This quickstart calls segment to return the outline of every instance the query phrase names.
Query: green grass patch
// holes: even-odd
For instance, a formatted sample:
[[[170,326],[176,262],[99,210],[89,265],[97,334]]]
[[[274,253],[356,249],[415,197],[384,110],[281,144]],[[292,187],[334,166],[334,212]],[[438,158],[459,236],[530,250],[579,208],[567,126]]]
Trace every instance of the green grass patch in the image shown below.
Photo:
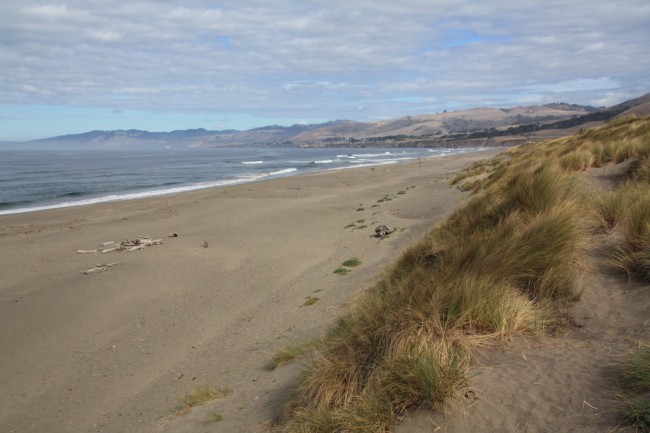
[[[630,387],[638,391],[643,392],[650,391],[650,345],[635,352],[624,366],[624,375]]]
[[[650,398],[644,397],[638,397],[630,399],[629,398],[624,400],[625,407],[623,417],[623,422],[630,424],[636,427],[637,431],[646,432],[650,432]]]
[[[347,268],[339,267],[333,273],[343,276],[343,275],[347,275],[351,270]]]
[[[354,257],[350,259],[349,259],[342,263],[342,266],[349,267],[355,267],[360,265],[361,263],[361,262],[358,258]]]
[[[623,372],[625,380],[624,385],[624,389],[618,396],[623,406],[623,421],[628,424],[635,426],[639,431],[650,431],[650,346],[645,346],[634,352],[623,366]]]
[[[305,306],[309,306],[314,304],[320,300],[320,298],[316,297],[309,296],[305,298],[307,300],[301,305]]]

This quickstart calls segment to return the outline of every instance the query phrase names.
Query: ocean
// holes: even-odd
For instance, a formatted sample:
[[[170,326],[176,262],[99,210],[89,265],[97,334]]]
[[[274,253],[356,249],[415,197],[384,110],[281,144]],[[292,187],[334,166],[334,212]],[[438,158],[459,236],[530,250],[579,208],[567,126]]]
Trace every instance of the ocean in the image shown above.
[[[479,149],[329,148],[310,149],[290,148],[213,148],[209,149],[111,150],[51,151],[19,150],[0,150],[0,215],[83,205],[104,202],[156,196],[263,180],[312,172],[396,163],[405,161],[475,151]]]

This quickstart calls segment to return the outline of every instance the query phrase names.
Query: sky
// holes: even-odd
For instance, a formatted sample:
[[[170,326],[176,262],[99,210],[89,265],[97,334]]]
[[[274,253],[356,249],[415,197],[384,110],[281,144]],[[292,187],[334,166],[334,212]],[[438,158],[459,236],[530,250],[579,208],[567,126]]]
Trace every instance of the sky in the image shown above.
[[[196,128],[243,130],[271,124],[288,125],[343,119],[366,121],[486,106],[503,107],[563,102],[606,107],[650,92],[650,3],[646,0],[534,0],[408,0],[374,1],[246,0],[202,1],[96,0],[62,1],[5,0],[0,3],[0,141],[25,140],[97,130],[134,129],[165,131]]]

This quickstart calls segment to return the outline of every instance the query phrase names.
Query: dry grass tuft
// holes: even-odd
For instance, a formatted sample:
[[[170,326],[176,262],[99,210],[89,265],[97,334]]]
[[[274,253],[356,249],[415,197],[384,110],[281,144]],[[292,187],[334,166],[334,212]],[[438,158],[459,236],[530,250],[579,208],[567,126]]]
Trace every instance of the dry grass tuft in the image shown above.
[[[206,384],[193,389],[187,393],[180,399],[182,405],[175,415],[183,415],[191,412],[192,408],[206,404],[217,399],[224,398],[233,393],[230,388]]]
[[[272,370],[278,367],[293,361],[302,357],[314,349],[317,344],[317,341],[308,341],[303,343],[293,344],[288,344],[286,345],[274,355],[268,367]]]

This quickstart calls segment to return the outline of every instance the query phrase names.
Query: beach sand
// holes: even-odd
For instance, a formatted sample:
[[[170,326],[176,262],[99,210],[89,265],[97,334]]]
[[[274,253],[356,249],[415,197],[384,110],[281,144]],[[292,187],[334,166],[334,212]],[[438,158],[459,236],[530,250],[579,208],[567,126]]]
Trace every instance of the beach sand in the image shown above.
[[[299,372],[300,362],[271,371],[267,366],[273,355],[287,343],[299,343],[323,334],[356,295],[372,284],[408,245],[418,240],[435,224],[464,202],[468,196],[449,184],[449,177],[472,162],[497,154],[497,149],[470,154],[442,157],[401,164],[325,172],[169,196],[14,215],[0,216],[0,425],[3,432],[246,432],[263,431],[279,415]],[[206,383],[231,388],[232,395],[176,416],[182,395]],[[132,252],[78,253],[99,248],[101,243],[136,238],[142,235],[163,239],[163,244]],[[344,276],[333,273],[347,258],[357,257],[363,263]],[[383,241],[374,237],[374,227],[381,223],[398,229]],[[114,264],[102,272],[81,273],[100,264]],[[311,305],[303,305],[310,297],[319,299]],[[392,200],[377,203],[388,194]],[[166,237],[174,231],[179,237]]]

